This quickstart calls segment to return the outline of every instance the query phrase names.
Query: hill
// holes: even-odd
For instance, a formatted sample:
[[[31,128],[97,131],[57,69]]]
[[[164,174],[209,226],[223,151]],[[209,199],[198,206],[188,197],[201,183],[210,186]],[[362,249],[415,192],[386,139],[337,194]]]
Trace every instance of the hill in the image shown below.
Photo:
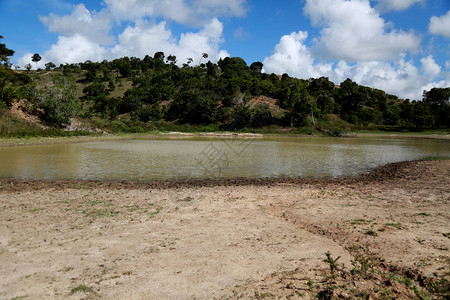
[[[249,66],[239,57],[228,57],[215,63],[209,62],[194,66],[186,64],[178,68],[175,56],[158,52],[152,57],[147,55],[143,59],[125,57],[111,61],[65,64],[58,67],[48,63],[46,70],[30,71],[14,71],[8,68],[6,63],[0,68],[0,104],[4,120],[8,115],[3,112],[9,109],[15,99],[26,99],[26,105],[22,105],[28,114],[36,115],[47,128],[62,129],[76,117],[83,122],[107,131],[143,132],[154,130],[196,130],[259,131],[282,132],[288,131],[308,133],[319,132],[338,135],[342,130],[359,129],[397,130],[414,130],[448,128],[450,123],[450,88],[435,88],[424,92],[422,101],[411,101],[407,99],[400,99],[381,90],[359,85],[349,79],[337,85],[325,77],[304,80],[291,77],[286,74],[280,75],[262,73],[262,63],[256,61]],[[8,134],[3,127],[1,135]]]

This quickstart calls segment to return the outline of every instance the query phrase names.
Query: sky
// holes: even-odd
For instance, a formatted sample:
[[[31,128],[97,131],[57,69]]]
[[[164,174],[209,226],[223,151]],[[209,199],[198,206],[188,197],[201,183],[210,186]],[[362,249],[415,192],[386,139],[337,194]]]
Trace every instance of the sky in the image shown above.
[[[49,61],[58,64],[108,60],[126,56],[142,58],[160,51],[177,56],[179,66],[191,58],[198,65],[203,53],[208,53],[208,59],[214,62],[227,56],[243,58],[249,65],[256,61],[263,62],[265,73],[288,74],[294,77],[306,79],[326,76],[337,85],[348,78],[362,85],[381,89],[405,99],[421,100],[423,91],[436,87],[450,87],[450,0],[207,0],[0,0],[0,32],[7,47],[16,51],[10,62],[22,68],[31,61],[32,54],[39,53],[43,60],[32,67],[42,67]]]

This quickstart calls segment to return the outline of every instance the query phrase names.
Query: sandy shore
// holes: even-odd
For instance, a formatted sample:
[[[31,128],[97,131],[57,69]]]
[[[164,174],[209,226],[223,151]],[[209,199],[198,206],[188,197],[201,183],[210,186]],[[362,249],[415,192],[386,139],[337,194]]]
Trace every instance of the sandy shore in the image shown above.
[[[201,180],[186,182],[103,182],[0,180],[0,299],[91,299],[304,299],[320,297],[359,297],[409,299],[421,294],[443,299],[449,290],[448,282],[450,271],[450,160],[397,163],[379,168],[364,176],[333,179],[234,180]]]

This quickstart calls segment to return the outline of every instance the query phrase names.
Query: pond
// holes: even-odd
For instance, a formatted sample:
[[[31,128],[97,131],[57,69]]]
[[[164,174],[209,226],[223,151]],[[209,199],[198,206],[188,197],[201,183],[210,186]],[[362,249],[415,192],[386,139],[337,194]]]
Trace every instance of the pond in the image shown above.
[[[176,138],[160,137],[156,138],[71,144],[61,144],[0,148],[0,177],[5,178],[34,179],[126,180],[180,179],[187,178],[220,178],[243,177],[252,178],[275,177],[314,177],[350,175],[361,174],[372,168],[389,163],[417,159],[426,156],[450,156],[450,141],[425,139],[364,137],[353,138],[299,137],[232,138],[226,137],[192,137]]]

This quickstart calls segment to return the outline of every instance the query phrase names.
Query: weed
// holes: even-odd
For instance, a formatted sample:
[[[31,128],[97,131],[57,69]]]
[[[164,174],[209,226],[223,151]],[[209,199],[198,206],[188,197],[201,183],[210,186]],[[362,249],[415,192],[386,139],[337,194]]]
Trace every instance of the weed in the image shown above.
[[[356,219],[350,223],[353,225],[363,225],[371,223],[371,221],[370,220],[360,219]]]
[[[417,216],[431,216],[431,214],[423,212],[415,214]]]
[[[450,282],[445,278],[441,278],[440,280],[430,279],[425,280],[424,284],[426,289],[431,293],[435,295],[440,296],[444,299],[449,299],[450,297]]]
[[[377,233],[375,231],[368,229],[367,228],[365,234],[368,235],[373,236],[377,236]]]
[[[161,210],[161,208],[157,208],[156,211],[152,212],[149,213],[151,217],[153,217],[158,214]]]
[[[403,225],[400,223],[386,223],[385,226],[388,227],[393,227],[399,229],[403,229]]]
[[[309,291],[312,292],[313,292],[315,286],[313,281],[312,280],[308,280],[307,282],[308,288],[309,286]]]
[[[43,208],[34,208],[36,209],[31,209],[30,212],[35,212],[40,211],[45,209]]]
[[[330,250],[329,252],[328,250],[325,254],[327,258],[323,260],[325,261],[324,262],[328,263],[330,267],[331,272],[334,272],[336,270],[337,266],[337,262],[341,257],[342,256],[338,256],[336,259],[332,258]]]
[[[366,276],[373,272],[373,257],[369,256],[357,255],[353,261],[352,259],[352,265],[355,267],[350,271],[353,275],[358,273],[363,275]]]
[[[445,160],[449,158],[450,157],[444,156],[425,156],[418,160],[424,161],[428,161],[441,160]]]
[[[268,292],[264,293],[261,293],[261,294],[256,291],[254,293],[255,298],[258,299],[264,299],[268,297],[274,298],[276,296]]]
[[[96,295],[96,293],[92,287],[89,287],[83,284],[80,285],[76,287],[72,288],[69,294],[70,295],[74,295],[76,293],[80,292],[84,292],[86,294],[91,294]]]

